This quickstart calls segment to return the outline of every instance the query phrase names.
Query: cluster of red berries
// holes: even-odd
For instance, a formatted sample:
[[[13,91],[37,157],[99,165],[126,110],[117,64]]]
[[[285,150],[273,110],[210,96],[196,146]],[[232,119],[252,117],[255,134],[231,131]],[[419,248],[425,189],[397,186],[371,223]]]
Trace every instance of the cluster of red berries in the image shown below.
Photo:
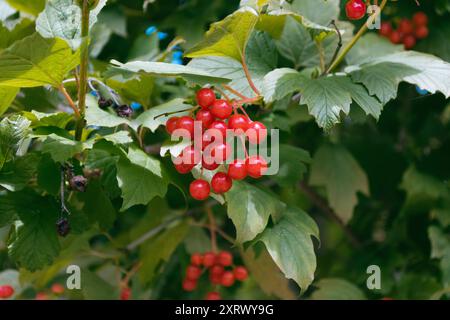
[[[367,9],[366,3],[362,0],[349,0],[346,4],[346,6],[345,6],[347,18],[351,20],[357,20],[361,19],[365,16]]]
[[[421,40],[427,38],[429,33],[428,24],[428,16],[423,12],[416,12],[411,20],[405,18],[400,21],[397,26],[395,30],[390,22],[383,22],[380,29],[379,34],[389,39],[392,43],[397,44],[403,43],[404,47],[408,50],[414,48],[417,42],[417,40]]]
[[[185,278],[183,281],[182,286],[185,291],[191,292],[196,289],[198,280],[204,272],[204,271],[209,270],[209,280],[214,285],[221,285],[225,287],[232,287],[236,280],[241,281],[245,281],[248,277],[248,272],[246,268],[242,266],[233,266],[233,257],[231,253],[227,251],[223,251],[217,254],[210,252],[203,254],[196,253],[191,256],[191,263],[187,268]],[[216,291],[208,293],[205,299],[208,300],[220,300],[222,296]],[[227,267],[231,267],[231,269],[224,269]]]
[[[55,296],[58,297],[62,295],[65,291],[65,290],[64,286],[58,283],[54,283],[51,287],[49,293],[44,291],[38,292],[35,297],[35,300],[47,300],[51,299],[52,295],[54,298]]]
[[[227,131],[231,131],[237,135],[246,138],[242,140],[244,145],[247,138],[250,144],[259,144],[267,138],[267,128],[260,122],[250,120],[248,116],[238,113],[239,105],[223,99],[217,99],[213,90],[209,88],[203,88],[198,91],[196,95],[199,110],[195,113],[195,118],[190,116],[174,117],[169,118],[166,123],[166,129],[169,134],[173,134],[177,130],[184,130],[182,136],[190,138],[193,144],[185,148],[180,155],[173,161],[176,170],[182,174],[188,174],[197,164],[201,163],[202,169],[215,170],[229,159],[231,152],[231,146],[226,142]],[[241,159],[236,159],[228,164],[227,172],[217,172],[213,177],[210,184],[201,178],[192,182],[190,186],[190,195],[197,200],[204,200],[208,198],[212,190],[217,194],[223,194],[232,188],[232,180],[241,180],[247,177],[260,178],[267,169],[268,165],[265,159],[257,154]],[[201,129],[201,148],[194,147],[194,135],[196,126]]]
[[[8,285],[3,285],[1,286],[0,287],[0,299],[7,299],[13,296],[14,292],[14,288],[12,286]]]

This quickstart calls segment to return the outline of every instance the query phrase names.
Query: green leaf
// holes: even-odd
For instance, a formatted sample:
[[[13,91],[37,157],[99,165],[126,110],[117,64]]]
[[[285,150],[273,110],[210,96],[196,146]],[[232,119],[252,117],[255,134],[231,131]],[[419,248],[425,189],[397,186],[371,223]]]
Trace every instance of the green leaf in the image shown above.
[[[81,286],[83,295],[86,300],[113,300],[118,299],[120,293],[118,291],[117,287],[113,286],[107,282],[101,277],[87,269],[82,269]]]
[[[114,128],[124,124],[131,125],[130,121],[126,118],[120,117],[115,114],[106,111],[101,109],[98,105],[98,101],[92,96],[88,95],[86,99],[86,105],[87,105],[85,118],[88,126],[98,126],[103,127]]]
[[[16,153],[20,148],[22,144],[28,133],[29,129],[30,122],[24,117],[15,115],[9,118],[5,118],[0,121],[0,171],[5,163],[13,158]]]
[[[186,54],[187,57],[196,58],[206,56],[223,56],[231,58],[241,62],[243,56],[243,52],[251,33],[253,30],[258,20],[258,13],[252,9],[247,7],[248,8],[242,8],[227,17],[221,21],[212,24],[209,30],[206,34],[204,40],[189,50]]]
[[[282,186],[288,187],[290,186],[294,186],[303,179],[303,177],[307,170],[306,164],[308,164],[311,162],[311,158],[308,152],[302,149],[290,145],[282,144],[279,147],[279,152],[280,166],[277,174],[273,176],[273,179],[278,182]]]
[[[103,139],[107,141],[111,142],[115,144],[128,144],[134,141],[131,137],[129,132],[127,131],[121,130],[123,131],[118,131],[114,133],[107,135],[103,136],[99,135],[94,138],[97,139]]]
[[[6,0],[0,0],[0,21],[4,21],[5,20],[16,12],[16,10],[7,3]]]
[[[25,37],[30,35],[35,32],[33,21],[29,19],[22,19],[10,29],[6,26],[0,23],[0,51],[11,46],[14,42],[24,38]]]
[[[206,72],[188,66],[172,64],[160,62],[134,61],[123,64],[115,60],[111,61],[112,65],[105,74],[106,77],[112,77],[118,75],[122,75],[125,79],[133,77],[135,74],[139,74],[163,77],[181,77],[189,82],[202,85],[204,84],[225,83],[229,82],[230,79],[214,76]]]
[[[154,133],[158,127],[165,124],[170,117],[176,116],[189,115],[189,110],[193,108],[193,106],[185,102],[184,99],[178,98],[158,106],[151,108],[140,115],[133,123],[134,127],[142,126],[148,128]]]
[[[275,69],[267,74],[264,78],[263,83],[263,88],[262,92],[266,103],[270,103],[283,98],[299,89],[306,79],[305,76],[293,69],[287,68],[281,68],[279,69]]]
[[[47,136],[39,136],[43,141],[41,152],[45,153],[49,153],[54,161],[61,163],[72,157],[76,154],[81,152],[87,149],[91,149],[93,146],[93,141],[88,141],[84,142],[72,140],[52,133]]]
[[[353,48],[349,52],[345,57],[346,61],[349,65],[358,65],[364,63],[382,56],[399,52],[403,51],[403,45],[397,45],[392,43],[386,38],[379,35],[375,33],[368,33],[359,39]]]
[[[168,180],[160,162],[158,160],[154,159],[140,150],[131,148],[128,153],[128,161],[124,159],[119,160],[117,167],[117,178],[118,184],[122,191],[122,195],[123,201],[121,211],[123,211],[137,204],[148,204],[154,197],[158,196],[162,197],[166,194],[168,185]]]
[[[354,208],[357,203],[357,193],[361,192],[367,195],[369,194],[369,186],[366,174],[353,157],[344,147],[336,145],[324,145],[318,150],[314,156],[311,168],[310,184],[314,186],[321,186],[325,187],[328,200],[330,205],[336,212],[343,222],[346,223],[352,218]]]
[[[73,116],[65,112],[47,113],[43,113],[33,110],[30,112],[25,111],[23,114],[27,119],[31,121],[31,126],[35,128],[42,126],[50,126],[65,129],[68,123],[72,120]]]
[[[278,58],[275,45],[267,33],[258,31],[252,34],[248,42],[246,54],[246,60],[249,71],[255,86],[262,91],[264,76],[276,67]],[[255,95],[249,84],[241,63],[232,58],[226,57],[211,56],[194,59],[189,63],[191,67],[202,70],[219,77],[225,77],[231,79],[230,86],[244,95],[250,97]]]
[[[280,35],[276,39],[276,45],[281,55],[293,63],[293,66],[297,69],[301,67],[316,67],[320,65],[320,54],[317,43],[313,37],[312,39],[310,30],[293,17],[287,16],[285,19],[286,21]],[[327,37],[319,41],[323,49],[325,61],[330,61],[332,58],[335,52],[339,42],[339,38],[334,30],[329,31],[327,27],[325,35]],[[335,23],[341,32],[342,44],[345,45],[350,41],[353,35],[353,24],[346,22],[339,21]]]
[[[55,224],[59,215],[58,206],[51,197],[42,197],[30,190],[24,190],[23,192],[11,194],[14,201],[14,208],[21,221],[16,223],[13,238],[8,247],[8,251],[10,256],[19,266],[27,269],[33,271],[40,269],[47,265],[51,264],[54,259],[59,253],[60,247]],[[35,250],[38,243],[40,250]],[[29,204],[33,204],[31,208]]]
[[[257,255],[252,247],[241,253],[244,260],[245,264],[253,278],[266,294],[275,296],[282,299],[289,300],[295,300],[297,297],[296,293],[292,290],[288,279],[286,279],[269,254],[265,249]]]
[[[375,93],[383,103],[396,96],[393,92],[397,92],[397,86],[400,81],[404,81],[415,85],[431,93],[442,92],[446,98],[450,97],[450,64],[432,55],[411,51],[404,51],[375,58],[361,65],[348,67],[344,70],[351,74],[355,81],[361,82],[368,88],[371,93]],[[395,72],[386,70],[395,63]],[[396,85],[389,90],[387,83]],[[382,75],[388,79],[382,81]]]
[[[52,195],[56,195],[60,192],[61,178],[61,166],[56,163],[48,154],[44,154],[41,159],[38,165],[38,169],[37,180],[38,186],[43,189],[47,192]]]
[[[89,48],[90,52],[89,53],[90,57],[97,58],[102,52],[104,48],[108,43],[113,35],[113,31],[106,25],[101,23],[97,23],[92,29],[90,33],[91,40],[91,44]]]
[[[228,215],[234,223],[236,230],[236,242],[241,243],[252,240],[264,230],[271,215],[275,217],[283,210],[283,204],[272,195],[250,184],[244,182],[234,181],[232,189],[225,194],[228,211]]]
[[[123,11],[118,8],[112,9],[107,8],[101,12],[98,18],[100,23],[106,26],[113,31],[113,33],[122,37],[127,37],[127,17]]]
[[[146,107],[149,107],[151,103],[151,98],[155,82],[153,77],[145,75],[140,75],[138,79],[127,80],[122,77],[117,77],[111,78],[107,80],[106,84],[112,88],[124,99],[129,103],[133,102],[137,102],[141,104]]]
[[[366,113],[371,114],[376,118],[379,116],[382,106],[375,98],[370,96],[364,88],[359,85],[352,83],[350,79],[345,76],[333,75],[328,77],[308,80],[305,80],[299,89],[301,96],[300,104],[306,104],[310,114],[314,116],[319,126],[327,130],[340,121],[340,113],[349,114],[352,99],[362,107]]]
[[[45,4],[45,0],[35,0],[31,1],[27,0],[6,0],[12,7],[22,12],[28,13],[33,15],[36,16],[44,9]]]
[[[140,254],[142,265],[139,271],[139,277],[142,282],[147,283],[151,282],[157,271],[158,267],[162,261],[167,261],[181,242],[183,241],[189,229],[189,224],[185,222],[182,222],[177,225],[164,231],[164,232],[144,243],[140,249]]]
[[[78,53],[73,53],[69,46],[63,40],[57,39],[45,39],[36,33],[17,42],[12,46],[0,53],[0,85],[16,87],[33,87],[46,85],[48,84],[57,87],[61,84],[66,74],[71,70],[77,66],[79,59]]]
[[[1,194],[0,195],[0,228],[1,228],[10,224],[14,222],[17,218],[17,213],[15,209],[14,198],[13,200],[12,193],[8,193],[4,194],[5,193]]]
[[[314,278],[314,274],[316,267],[316,260],[313,243],[311,237],[319,238],[319,231],[317,226],[313,220],[304,212],[298,208],[290,207],[285,210],[281,219],[271,228],[266,229],[259,238],[265,245],[271,257],[287,278],[292,279],[305,291],[312,282]]]
[[[294,1],[288,8],[293,11],[304,16],[309,20],[317,24],[324,26],[328,25],[332,20],[337,20],[340,12],[339,5],[340,7],[340,0],[302,0],[300,1]]]
[[[81,9],[75,0],[50,0],[46,2],[45,10],[41,13],[40,13],[36,21],[36,30],[45,38],[60,38],[64,40],[75,50],[81,45]],[[89,24],[91,28],[97,21],[97,15],[106,4],[106,0],[101,0],[95,9],[91,10],[89,16]]]
[[[404,205],[405,208],[418,208],[424,205],[427,210],[434,206],[439,199],[449,199],[449,190],[443,182],[433,176],[420,172],[413,166],[410,166],[404,173],[400,187],[406,191],[407,196]]]
[[[437,258],[439,259],[444,257],[447,253],[450,253],[450,239],[447,234],[446,236],[441,229],[435,226],[431,226],[429,227],[428,228],[428,234],[431,244],[431,256],[430,256],[432,259]]]
[[[6,189],[10,191],[18,191],[24,188],[28,183],[35,173],[37,168],[37,162],[39,161],[39,157],[35,154],[29,154],[22,157],[17,158],[15,161],[7,163],[0,171],[0,185]]]
[[[8,111],[7,110],[15,99],[16,96],[19,92],[19,88],[10,87],[6,86],[0,86],[0,117],[4,112]]]
[[[116,211],[113,206],[110,200],[105,193],[99,181],[94,179],[90,179],[86,192],[79,194],[79,197],[84,203],[83,211],[88,218],[90,223],[94,224],[97,223],[102,230],[107,230],[112,227],[117,215]]]
[[[346,280],[337,278],[324,278],[314,284],[318,289],[314,291],[311,297],[312,300],[366,300],[365,294],[355,285],[351,283]]]

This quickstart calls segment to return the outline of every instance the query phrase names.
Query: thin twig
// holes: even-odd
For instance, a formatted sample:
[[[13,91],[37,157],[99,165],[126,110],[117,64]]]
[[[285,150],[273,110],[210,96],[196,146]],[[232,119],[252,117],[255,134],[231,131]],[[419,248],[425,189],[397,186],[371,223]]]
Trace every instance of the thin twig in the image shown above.
[[[257,96],[260,96],[260,92],[259,91],[256,87],[252,79],[246,62],[245,48],[244,46],[242,57],[242,64],[245,75],[250,86]]]
[[[64,212],[68,214],[70,214],[70,212],[67,208],[65,204],[65,170],[63,166],[61,166],[61,170],[60,193],[61,210],[61,214],[62,216]]]
[[[177,216],[173,217],[162,223],[156,227],[151,229],[145,233],[137,239],[128,245],[126,248],[128,251],[132,251],[147,240],[154,236],[164,229],[169,225],[172,223],[185,217],[185,215],[180,215],[182,216]]]
[[[301,190],[302,190],[312,203],[330,218],[338,224],[344,232],[352,244],[356,247],[360,247],[361,245],[359,240],[353,233],[350,228],[349,229],[332,208],[330,208],[325,199],[324,199],[319,195],[309,186],[305,182],[301,182],[300,185]]]
[[[336,59],[343,45],[342,36],[340,31],[335,22],[335,20],[332,20],[330,24],[334,27],[337,33],[338,37],[338,43],[335,51],[327,67],[327,69],[331,66]]]
[[[362,36],[368,29],[368,25],[372,24],[377,18],[379,16],[386,5],[388,0],[383,0],[383,1],[380,6],[380,10],[376,11],[374,14],[370,16],[366,23],[363,24],[363,25],[357,33],[341,52],[341,53],[326,71],[327,74],[330,73],[339,66],[339,64],[343,61],[345,57],[348,53]]]
[[[249,99],[249,97],[247,97],[242,94],[238,91],[234,89],[228,85],[223,85],[223,88],[229,91],[235,95],[242,99]]]
[[[61,84],[59,88],[59,90],[64,96],[68,102],[70,106],[73,110],[77,118],[78,118],[81,116],[79,111],[74,102],[67,91],[63,84]]]

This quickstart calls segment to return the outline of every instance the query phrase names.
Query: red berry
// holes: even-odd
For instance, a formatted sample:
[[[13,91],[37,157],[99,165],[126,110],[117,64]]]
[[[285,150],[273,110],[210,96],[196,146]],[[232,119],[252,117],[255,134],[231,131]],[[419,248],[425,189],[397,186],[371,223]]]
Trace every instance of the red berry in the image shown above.
[[[211,252],[208,252],[204,254],[203,259],[203,265],[208,268],[214,265],[215,264],[216,256],[215,254]]]
[[[128,287],[126,287],[122,289],[120,295],[120,300],[121,300],[125,301],[130,299],[131,295],[131,289]]]
[[[218,168],[220,164],[215,162],[213,157],[206,157],[206,155],[204,155],[202,161],[202,167],[207,170],[214,170]]]
[[[188,133],[187,136],[192,138],[194,135],[194,119],[188,116],[182,116],[184,117],[180,117],[177,122],[177,129],[182,129],[187,130]]]
[[[179,164],[174,164],[174,166],[178,173],[182,174],[186,174],[190,172],[196,166],[192,164],[192,165],[181,163],[177,163]]]
[[[222,274],[211,274],[210,272],[209,278],[210,282],[215,285],[217,285],[221,284]]]
[[[200,162],[201,158],[201,154],[200,150],[198,150],[192,145],[185,148],[184,148],[180,156],[181,160],[182,158],[182,163],[183,163],[187,165],[194,165],[194,166]]]
[[[214,120],[214,116],[212,114],[209,110],[201,109],[203,110],[199,110],[196,115],[196,120],[202,122],[202,127],[206,129],[207,128],[211,125]]]
[[[427,27],[423,25],[416,28],[414,34],[417,39],[424,39],[428,37],[429,31]]]
[[[229,266],[233,264],[233,257],[231,253],[227,251],[223,251],[219,253],[217,257],[217,261],[220,265],[225,266]]]
[[[428,23],[428,16],[423,12],[418,12],[414,14],[412,19],[415,25],[418,26],[426,26]]]
[[[205,300],[221,300],[221,297],[219,293],[217,292],[209,292],[206,296]]]
[[[221,285],[225,286],[226,287],[231,287],[234,283],[235,280],[233,272],[229,271],[225,271],[227,272],[224,272],[221,278]]]
[[[196,95],[197,101],[200,106],[204,109],[206,109],[210,107],[216,100],[216,98],[215,94],[213,90],[208,88],[203,88],[198,91]]]
[[[186,292],[191,292],[195,290],[197,286],[197,282],[193,280],[185,279],[184,278],[182,285],[183,290],[188,291]]]
[[[191,265],[187,267],[186,272],[186,279],[192,280],[196,280],[201,276],[201,272],[202,272],[200,268],[196,266],[192,265]]]
[[[189,189],[192,197],[197,200],[204,200],[208,198],[210,194],[210,186],[208,182],[204,180],[200,179],[197,179],[192,182]]]
[[[224,140],[226,136],[227,127],[228,128],[226,123],[222,121],[214,121],[209,127],[208,129],[211,130],[210,135],[212,137],[221,135]]]
[[[232,113],[233,109],[231,105],[228,101],[221,99],[215,101],[211,107],[211,111],[214,116],[220,119],[227,119]]]
[[[403,34],[396,30],[394,30],[391,34],[389,38],[392,43],[397,44],[401,43],[403,39]]]
[[[171,134],[177,129],[177,125],[179,118],[180,117],[172,117],[168,119],[166,123],[166,131],[170,134]]]
[[[223,266],[221,265],[215,265],[211,267],[210,271],[210,275],[213,276],[222,276],[222,275],[224,272],[225,271]]]
[[[35,297],[35,300],[48,300],[48,295],[44,292],[38,292]]]
[[[249,123],[249,125],[246,134],[248,138],[250,143],[257,144],[258,144],[265,140],[267,136],[267,129],[265,125],[260,122],[256,121]]]
[[[392,26],[390,22],[382,22],[381,25],[379,32],[381,36],[389,37],[391,34],[393,30]]]
[[[14,288],[12,286],[8,285],[2,285],[4,286],[0,286],[0,299],[7,299],[11,297],[14,293]]]
[[[52,285],[51,290],[54,294],[59,294],[57,295],[64,293],[65,289],[61,284],[57,283],[56,283]]]
[[[248,272],[246,268],[242,266],[237,266],[234,270],[234,275],[237,280],[242,281],[246,280],[248,276]]]
[[[192,254],[191,259],[191,261],[190,259],[192,265],[197,266],[201,266],[203,262],[203,258],[201,254],[197,253],[193,253],[195,254]]]
[[[346,3],[346,13],[347,17],[351,20],[358,20],[364,17],[366,13],[366,5],[363,0],[351,0]]]
[[[408,50],[413,48],[416,44],[416,40],[414,36],[410,35],[407,35],[403,40],[404,48]]]
[[[232,179],[226,174],[222,172],[217,172],[213,177],[211,181],[211,185],[214,192],[218,194],[226,193],[227,192],[231,189],[232,185]]]
[[[398,29],[399,32],[404,34],[405,35],[412,34],[414,31],[414,26],[412,22],[410,20],[406,19],[402,19],[399,24]]]
[[[258,156],[250,156],[247,160],[246,162],[248,175],[253,178],[260,178],[267,170],[268,165],[267,163],[262,157]]]
[[[246,116],[238,114],[231,115],[228,121],[228,128],[231,129],[236,130],[240,129],[244,131],[244,133],[247,129],[249,125],[249,120]]]
[[[218,145],[214,146],[210,152],[210,155],[214,161],[220,163],[224,163],[229,157],[231,153],[231,148],[227,143],[223,143]]]
[[[240,180],[244,179],[247,175],[247,170],[246,161],[244,160],[239,159],[235,159],[232,163],[228,165],[228,175],[234,180]]]

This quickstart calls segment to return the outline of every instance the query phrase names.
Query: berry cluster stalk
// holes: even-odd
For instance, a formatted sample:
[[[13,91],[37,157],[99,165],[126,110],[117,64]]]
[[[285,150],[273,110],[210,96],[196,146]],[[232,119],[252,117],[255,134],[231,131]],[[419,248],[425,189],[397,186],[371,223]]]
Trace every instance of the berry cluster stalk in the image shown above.
[[[77,123],[76,132],[75,136],[76,140],[81,140],[82,136],[83,129],[85,125],[84,115],[85,115],[87,85],[88,71],[88,61],[89,33],[89,17],[90,12],[88,2],[88,0],[83,0],[82,5],[82,12],[81,31],[82,41],[80,59],[80,73],[78,93],[78,109],[81,116]]]
[[[331,65],[328,69],[326,73],[329,73],[336,69],[343,60],[347,54],[353,47],[362,36],[368,29],[368,25],[373,23],[381,13],[384,8],[386,5],[388,0],[383,0],[380,6],[380,9],[371,16],[369,18],[366,23],[363,24],[363,25],[357,33],[341,52],[341,53]]]

